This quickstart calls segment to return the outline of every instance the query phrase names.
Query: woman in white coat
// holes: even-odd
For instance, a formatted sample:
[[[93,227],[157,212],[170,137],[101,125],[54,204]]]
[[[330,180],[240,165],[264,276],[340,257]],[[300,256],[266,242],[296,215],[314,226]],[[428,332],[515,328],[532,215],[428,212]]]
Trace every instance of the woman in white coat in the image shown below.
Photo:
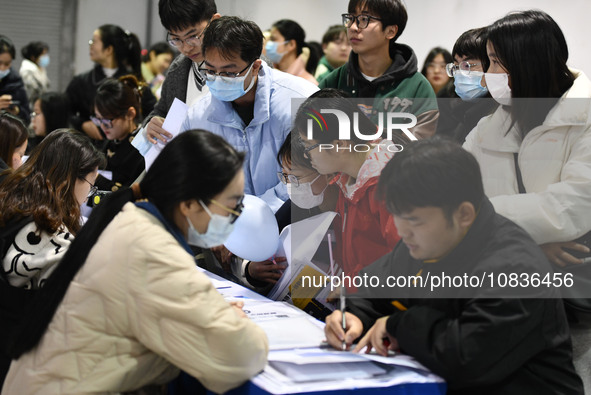
[[[197,269],[188,243],[207,248],[225,241],[242,209],[244,178],[242,167],[244,157],[220,137],[201,130],[192,130],[178,136],[165,147],[137,187],[120,189],[98,205],[30,309],[20,332],[15,336],[10,354],[14,358],[1,393],[36,393],[51,394],[127,392],[164,384],[176,377],[180,368],[197,379],[208,389],[220,394],[249,379],[264,367],[268,350],[266,334],[243,314],[240,308],[227,303],[204,274]]]
[[[489,26],[487,48],[490,65],[484,77],[489,92],[501,106],[491,115],[482,119],[467,137],[464,147],[475,155],[481,167],[485,191],[498,213],[512,220],[525,229],[542,248],[551,262],[558,266],[579,265],[584,262],[573,254],[577,251],[590,256],[589,249],[575,240],[591,231],[591,83],[584,73],[567,68],[568,50],[562,30],[551,17],[542,11],[524,11],[510,14]],[[591,363],[585,361],[591,353],[591,315],[579,313],[577,323],[571,323],[575,365],[585,383],[586,391],[591,391]]]
[[[571,241],[591,231],[591,83],[584,73],[570,69],[566,65],[568,51],[564,37],[557,24],[546,14],[540,11],[525,11],[511,14],[489,26],[487,50],[491,64],[484,76],[489,92],[501,105],[495,113],[482,119],[468,136],[464,147],[475,155],[482,168],[485,191],[497,211],[523,227],[544,250],[552,262],[559,265],[582,262],[564,251],[563,247],[587,251]],[[519,193],[514,153],[516,154],[526,193]]]

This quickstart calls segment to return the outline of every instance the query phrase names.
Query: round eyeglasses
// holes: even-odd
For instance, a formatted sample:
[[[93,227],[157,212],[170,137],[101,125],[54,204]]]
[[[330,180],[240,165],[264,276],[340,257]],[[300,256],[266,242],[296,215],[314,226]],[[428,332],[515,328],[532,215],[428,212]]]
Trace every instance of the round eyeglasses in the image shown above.
[[[99,118],[94,116],[90,116],[90,120],[99,128],[113,129],[113,124],[112,122],[117,118],[111,119]]]
[[[469,75],[472,67],[481,65],[479,64],[481,63],[470,63],[467,61],[463,61],[456,65],[454,63],[450,63],[445,66],[447,75],[450,77],[454,77],[454,75],[458,72],[459,72],[464,75]]]
[[[172,46],[180,50],[184,44],[186,44],[191,47],[196,47],[201,46],[202,41],[202,37],[204,33],[209,26],[210,21],[206,26],[201,32],[201,33],[190,36],[183,39],[176,37],[171,37],[170,32],[167,33],[167,42]]]
[[[382,19],[377,17],[372,16],[363,14],[359,15],[347,14],[342,14],[342,18],[343,24],[346,28],[351,28],[354,22],[356,22],[359,29],[363,29],[367,28],[369,24],[372,19],[382,21]]]

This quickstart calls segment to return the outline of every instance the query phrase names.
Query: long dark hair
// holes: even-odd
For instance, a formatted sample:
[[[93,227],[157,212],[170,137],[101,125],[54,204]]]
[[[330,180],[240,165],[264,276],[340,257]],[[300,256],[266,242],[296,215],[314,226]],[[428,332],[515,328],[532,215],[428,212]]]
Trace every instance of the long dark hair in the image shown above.
[[[0,158],[11,168],[12,158],[15,150],[27,141],[28,137],[28,131],[21,119],[5,111],[0,111]]]
[[[165,146],[148,171],[139,186],[142,196],[152,202],[169,222],[173,223],[173,210],[181,202],[193,199],[200,199],[207,203],[215,196],[223,191],[241,169],[244,159],[244,154],[238,152],[221,137],[202,130],[191,130],[181,134]],[[111,194],[94,209],[88,221],[74,240],[61,262],[25,312],[23,321],[19,330],[15,331],[8,353],[12,358],[16,358],[35,347],[43,335],[63,298],[71,281],[85,262],[89,253],[104,230],[126,203],[134,200],[134,194],[130,188],[123,188]]]
[[[488,29],[487,34],[488,40],[492,45],[500,62],[510,75],[512,98],[549,98],[549,100],[514,100],[510,109],[513,122],[517,124],[523,137],[536,126],[540,125],[556,102],[572,85],[574,81],[574,77],[567,67],[568,49],[565,38],[560,28],[552,18],[543,11],[529,10],[509,14],[493,23]]]
[[[136,112],[136,122],[140,122],[142,118],[141,103],[142,89],[147,85],[139,81],[132,75],[125,75],[118,79],[108,78],[102,81],[98,87],[95,98],[95,105],[102,116],[111,119],[117,118],[125,115],[130,107],[134,108]]]
[[[71,233],[75,234],[81,229],[80,216],[80,208],[74,192],[77,180],[82,180],[89,173],[93,172],[96,168],[104,166],[105,158],[94,146],[89,138],[81,133],[70,129],[60,129],[47,136],[32,152],[30,157],[22,166],[8,174],[2,182],[0,190],[0,226],[5,226],[9,221],[31,216],[39,229],[51,234],[56,232],[62,225],[66,226]]]
[[[141,46],[138,37],[133,33],[123,30],[120,26],[109,24],[105,24],[98,28],[102,43],[104,49],[112,45],[114,55],[118,68],[133,74],[141,81],[143,81],[141,70]]]

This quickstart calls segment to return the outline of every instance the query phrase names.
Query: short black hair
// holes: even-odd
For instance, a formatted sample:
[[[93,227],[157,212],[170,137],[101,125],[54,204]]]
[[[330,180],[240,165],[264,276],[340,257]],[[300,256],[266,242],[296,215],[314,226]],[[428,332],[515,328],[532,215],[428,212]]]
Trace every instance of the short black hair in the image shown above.
[[[324,34],[322,38],[322,45],[327,45],[331,42],[338,40],[343,33],[346,34],[347,30],[343,25],[334,25],[329,27],[327,31]]]
[[[396,36],[390,41],[395,42],[404,30],[408,20],[408,16],[406,8],[401,0],[350,0],[348,6],[348,12],[354,14],[358,8],[363,10],[364,8],[375,16],[380,18],[382,23],[382,31],[388,26],[395,25],[399,27]]]
[[[306,35],[304,29],[296,22],[292,20],[287,19],[283,19],[274,23],[272,27],[275,27],[284,38],[286,40],[295,40],[296,44],[296,55],[300,55],[302,52],[302,48],[306,46],[305,43],[305,37]]]
[[[142,57],[142,62],[146,62],[150,61],[150,54],[153,50],[155,56],[162,54],[170,54],[173,58],[177,55],[175,51],[167,42],[157,42],[152,44]]]
[[[58,129],[67,128],[69,127],[70,110],[70,103],[68,97],[65,93],[49,91],[44,93],[39,97],[41,109],[45,120],[46,135]]]
[[[49,50],[49,47],[47,43],[39,41],[34,41],[36,42],[31,42],[22,48],[21,49],[21,53],[24,58],[32,61],[40,57],[45,50]]]
[[[252,62],[260,57],[262,50],[263,40],[263,36],[262,32],[256,23],[233,16],[224,16],[212,21],[203,36],[202,49],[204,58],[208,49],[213,48],[217,49],[222,57],[228,59],[236,54],[240,55],[241,59],[248,63]]]
[[[309,160],[305,157],[303,148],[298,134],[296,133],[290,132],[279,150],[277,156],[277,161],[280,166],[287,165],[290,167],[293,165],[316,171],[311,164]]]
[[[415,141],[405,146],[403,151],[395,154],[382,171],[378,183],[378,196],[385,201],[387,207],[393,214],[397,215],[410,212],[416,208],[427,207],[441,207],[449,220],[454,212],[465,200],[472,203],[477,211],[485,195],[479,164],[473,155],[452,141],[435,137],[430,139]]]
[[[485,27],[471,29],[463,33],[456,41],[452,50],[452,56],[455,60],[455,56],[471,58],[480,60],[484,71],[488,69],[490,62],[488,58],[486,47],[487,39],[487,28]]]
[[[159,0],[159,14],[163,27],[169,31],[174,31],[183,30],[192,27],[199,22],[208,21],[217,13],[217,8],[214,0]]]
[[[15,59],[16,53],[15,47],[11,40],[6,36],[2,35],[0,35],[0,54],[5,53],[9,53],[13,60]]]

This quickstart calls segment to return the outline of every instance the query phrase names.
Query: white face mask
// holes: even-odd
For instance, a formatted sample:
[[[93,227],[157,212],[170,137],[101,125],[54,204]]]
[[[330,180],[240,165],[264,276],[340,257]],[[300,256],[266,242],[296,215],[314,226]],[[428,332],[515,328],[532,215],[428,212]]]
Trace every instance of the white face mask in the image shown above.
[[[317,195],[314,195],[311,185],[322,175],[318,175],[313,181],[306,183],[300,183],[298,187],[292,187],[291,183],[287,183],[287,188],[288,194],[293,203],[299,207],[305,209],[310,209],[318,206],[323,202],[324,198],[324,193],[328,185]]]
[[[508,82],[508,73],[484,73],[485,79],[488,90],[495,101],[502,105],[511,105],[511,89]]]
[[[200,203],[204,209],[209,214],[210,218],[206,232],[203,234],[199,233],[194,227],[188,216],[187,218],[189,226],[187,240],[188,244],[204,248],[210,248],[221,245],[225,242],[234,229],[234,223],[231,223],[232,216],[224,216],[212,213],[210,211],[205,204],[200,201]]]

